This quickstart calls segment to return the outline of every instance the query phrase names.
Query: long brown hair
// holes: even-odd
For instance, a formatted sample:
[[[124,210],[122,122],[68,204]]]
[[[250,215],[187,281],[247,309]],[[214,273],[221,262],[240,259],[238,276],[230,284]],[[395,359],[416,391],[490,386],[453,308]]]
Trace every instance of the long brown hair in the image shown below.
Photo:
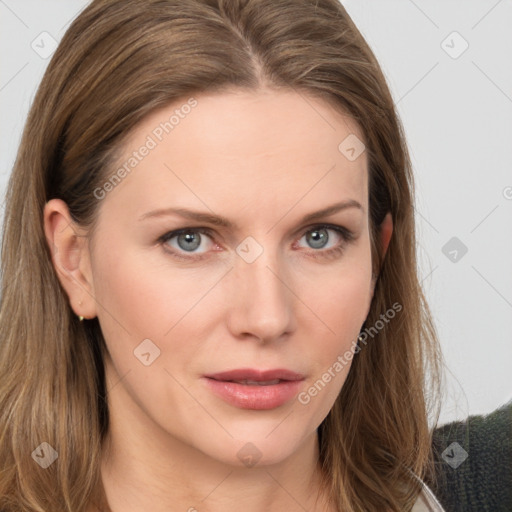
[[[330,496],[339,511],[409,511],[420,489],[409,471],[424,479],[433,479],[430,417],[438,421],[442,362],[436,331],[417,275],[413,175],[403,130],[384,76],[372,52],[339,0],[96,0],[86,7],[67,30],[49,64],[31,107],[7,190],[1,258],[0,361],[0,511],[85,512],[93,501],[105,498],[100,476],[101,448],[109,422],[103,363],[105,342],[97,319],[77,321],[52,264],[52,253],[43,231],[43,211],[46,201],[57,197],[66,202],[73,220],[93,232],[100,202],[92,192],[107,181],[126,138],[142,119],[156,109],[200,93],[239,88],[255,90],[263,86],[290,90],[320,98],[356,121],[363,131],[368,159],[372,263],[378,276],[371,308],[365,325],[370,336],[354,357],[351,370],[331,411],[318,429],[322,475]],[[45,442],[58,452],[57,462],[43,470],[30,455]],[[386,213],[391,212],[394,228],[385,258],[379,244],[379,227]],[[383,325],[382,316],[395,303],[403,309]]]

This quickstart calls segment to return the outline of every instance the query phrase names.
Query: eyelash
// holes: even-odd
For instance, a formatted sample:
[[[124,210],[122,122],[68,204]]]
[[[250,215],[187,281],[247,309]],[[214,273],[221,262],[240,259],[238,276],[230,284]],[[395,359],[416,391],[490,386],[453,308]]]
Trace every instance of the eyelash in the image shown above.
[[[310,232],[323,229],[329,229],[337,232],[343,239],[340,245],[327,250],[313,250],[312,257],[316,259],[331,259],[341,255],[344,251],[346,245],[354,240],[354,233],[347,229],[340,226],[329,224],[318,224],[305,230],[302,234],[300,238]],[[212,238],[212,231],[207,228],[200,228],[190,227],[168,232],[158,238],[157,242],[163,245],[171,239],[182,234],[191,232],[203,234]],[[177,259],[189,261],[198,261],[203,260],[209,257],[208,253],[192,256],[184,256],[177,251],[164,248],[166,252]]]

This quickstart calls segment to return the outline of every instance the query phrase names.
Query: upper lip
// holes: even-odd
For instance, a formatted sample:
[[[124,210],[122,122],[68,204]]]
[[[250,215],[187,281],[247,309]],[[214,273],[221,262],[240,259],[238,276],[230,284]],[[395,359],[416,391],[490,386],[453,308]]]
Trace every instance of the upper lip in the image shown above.
[[[241,369],[237,369],[206,375],[205,377],[217,380],[225,381],[240,380],[249,380],[261,382],[265,381],[269,381],[277,379],[291,381],[303,380],[305,378],[302,374],[285,369],[258,370],[258,369],[243,368]]]

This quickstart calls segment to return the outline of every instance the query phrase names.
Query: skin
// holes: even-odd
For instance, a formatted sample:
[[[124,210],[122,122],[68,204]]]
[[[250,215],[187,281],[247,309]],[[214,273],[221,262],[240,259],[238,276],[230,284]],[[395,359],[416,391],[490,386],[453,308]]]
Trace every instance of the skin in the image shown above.
[[[263,90],[256,92],[234,91],[196,97],[198,105],[101,201],[98,228],[91,240],[71,220],[65,203],[55,198],[47,203],[44,212],[45,231],[56,271],[76,314],[89,318],[98,317],[110,355],[105,361],[111,425],[103,453],[101,470],[107,496],[114,512],[183,510],[193,512],[334,510],[314,497],[319,488],[317,428],[329,412],[347,377],[350,362],[305,406],[296,399],[274,409],[254,411],[236,408],[209,392],[201,378],[204,374],[238,368],[286,368],[305,374],[302,390],[308,390],[355,340],[368,313],[373,294],[369,232],[367,152],[351,162],[337,147],[350,133],[364,139],[355,122],[319,100],[292,92]],[[144,213],[172,205],[224,216],[239,225],[236,230],[172,216],[138,220]],[[182,101],[151,114],[135,130],[125,145],[123,161],[142,145],[158,124],[168,119]],[[160,244],[157,239],[169,231],[195,227],[211,228],[210,236],[199,233],[200,245],[187,252],[176,238]],[[360,202],[362,209],[349,208],[304,224],[301,217],[347,198]],[[338,225],[355,233],[350,243],[330,229],[324,232],[329,238],[324,247],[310,236],[319,223]],[[150,339],[160,350],[160,356],[146,367],[133,353],[143,339]],[[264,250],[252,263],[246,262],[235,250],[250,235]],[[246,467],[236,453],[250,441],[262,455],[255,467]],[[387,249],[393,227],[389,213],[381,227],[381,247]],[[187,256],[199,253],[207,256],[199,261],[174,258],[165,248]],[[342,252],[331,257],[322,256],[330,248],[342,245]]]

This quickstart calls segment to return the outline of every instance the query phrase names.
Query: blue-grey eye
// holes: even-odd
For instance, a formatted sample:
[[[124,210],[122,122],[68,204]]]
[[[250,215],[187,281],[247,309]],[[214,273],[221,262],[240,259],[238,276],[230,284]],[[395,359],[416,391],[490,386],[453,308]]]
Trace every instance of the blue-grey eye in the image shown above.
[[[188,232],[177,235],[176,239],[178,244],[180,248],[186,251],[193,251],[199,247],[201,243],[201,235],[197,232]]]
[[[305,235],[307,240],[308,244],[311,243],[311,247],[318,249],[319,248],[323,248],[328,241],[329,237],[327,233],[328,229],[326,228],[322,228],[316,229],[310,231]]]

